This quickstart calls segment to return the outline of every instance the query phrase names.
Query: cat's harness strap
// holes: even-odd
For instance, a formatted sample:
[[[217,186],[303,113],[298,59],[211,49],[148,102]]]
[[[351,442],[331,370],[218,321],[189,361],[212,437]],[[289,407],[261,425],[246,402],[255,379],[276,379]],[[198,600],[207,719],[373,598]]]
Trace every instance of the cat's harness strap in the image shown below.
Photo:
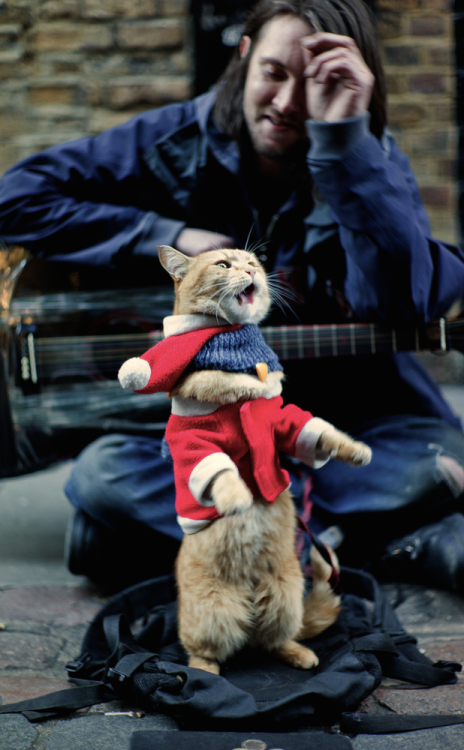
[[[331,566],[332,572],[331,576],[328,582],[334,592],[338,594],[341,593],[340,588],[340,575],[339,570],[334,563],[332,557],[328,548],[317,536],[313,534],[304,520],[297,514],[297,521],[298,525],[309,537],[311,542],[316,548],[326,562]]]

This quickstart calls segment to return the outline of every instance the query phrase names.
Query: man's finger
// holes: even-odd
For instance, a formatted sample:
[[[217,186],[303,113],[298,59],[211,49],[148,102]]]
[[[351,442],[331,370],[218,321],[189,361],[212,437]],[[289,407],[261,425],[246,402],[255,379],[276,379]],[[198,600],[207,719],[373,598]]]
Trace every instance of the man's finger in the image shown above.
[[[318,55],[325,50],[334,48],[335,47],[340,47],[348,49],[356,53],[357,55],[362,56],[355,42],[351,37],[323,32],[317,32],[312,35],[310,35],[301,39],[302,46],[314,55]]]

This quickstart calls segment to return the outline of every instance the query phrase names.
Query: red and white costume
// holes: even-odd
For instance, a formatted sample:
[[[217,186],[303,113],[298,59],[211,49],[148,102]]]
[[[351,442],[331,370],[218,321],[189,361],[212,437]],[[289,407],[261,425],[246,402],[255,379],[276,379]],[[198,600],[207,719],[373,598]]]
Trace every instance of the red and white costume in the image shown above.
[[[285,452],[314,467],[322,466],[329,458],[326,454],[316,456],[315,446],[322,431],[332,426],[294,405],[283,406],[280,382],[274,389],[265,391],[262,398],[225,405],[207,403],[176,397],[172,398],[172,414],[168,422],[166,436],[174,463],[178,520],[185,533],[196,533],[220,516],[212,501],[205,496],[205,490],[213,478],[224,469],[230,469],[241,476],[254,497],[260,496],[269,502],[274,502],[278,495],[289,486],[289,475],[280,465],[278,452]],[[171,390],[186,367],[209,337],[223,330],[233,330],[239,326],[220,326],[216,319],[198,315],[182,315],[167,317],[164,322],[165,339],[139,358],[125,362],[120,372],[121,384],[143,394]],[[140,366],[140,378],[134,388],[134,370]]]

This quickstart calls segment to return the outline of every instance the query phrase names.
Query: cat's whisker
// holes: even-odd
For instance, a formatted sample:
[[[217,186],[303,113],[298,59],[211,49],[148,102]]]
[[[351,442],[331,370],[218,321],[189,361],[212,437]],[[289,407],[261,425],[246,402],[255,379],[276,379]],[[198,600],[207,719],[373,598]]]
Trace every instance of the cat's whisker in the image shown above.
[[[302,301],[300,297],[291,287],[282,288],[282,282],[275,285],[272,282],[268,283],[268,289],[273,305],[276,305],[284,314],[289,311],[298,318],[295,311],[290,303],[290,301],[297,303]]]
[[[212,280],[208,283],[205,283],[204,278],[201,283],[201,288],[203,289],[212,288],[216,286],[219,286],[227,284],[227,280],[224,278],[217,278]]]
[[[202,286],[200,291],[203,293],[208,293],[213,290],[215,295],[221,292],[221,291],[227,283],[224,279],[220,279],[207,285]]]
[[[301,297],[296,293],[291,290],[290,291],[283,289],[278,288],[274,288],[268,285],[269,293],[272,299],[278,299],[284,303],[291,303],[289,302],[297,303],[301,303]]]
[[[223,288],[222,286],[213,286],[209,287],[203,287],[201,290],[201,294],[210,294],[212,298],[216,297],[222,292]]]
[[[278,273],[269,273],[267,276],[268,287],[272,292],[279,293],[281,297],[301,303],[304,301],[302,297],[290,284],[290,283],[280,278]]]
[[[221,306],[225,300],[226,300],[230,297],[231,298],[235,296],[234,291],[229,288],[225,289],[221,295],[218,300],[218,304]]]
[[[283,314],[286,315],[288,311],[297,317],[295,312],[290,304],[285,300],[281,300],[277,297],[271,295],[272,304],[280,309]]]
[[[276,289],[269,288],[269,292],[272,302],[278,304],[282,310],[282,305],[290,309],[291,309],[291,303],[297,303],[299,300],[297,295],[287,295]]]
[[[250,239],[251,234],[254,228],[254,224],[253,223],[249,231],[245,245],[244,250],[248,252],[253,252],[253,251],[249,246],[248,244]]]
[[[270,241],[266,241],[258,240],[249,247],[251,248],[247,248],[247,251],[255,255],[257,254],[257,252],[260,248],[264,248],[265,246],[269,244]]]

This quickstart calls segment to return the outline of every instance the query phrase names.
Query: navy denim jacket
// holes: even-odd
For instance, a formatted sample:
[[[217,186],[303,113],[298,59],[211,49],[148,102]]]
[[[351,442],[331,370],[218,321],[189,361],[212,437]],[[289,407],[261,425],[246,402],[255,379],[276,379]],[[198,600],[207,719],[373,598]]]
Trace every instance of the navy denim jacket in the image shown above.
[[[61,144],[29,158],[9,170],[0,181],[0,240],[20,244],[43,258],[108,267],[123,267],[137,257],[155,256],[159,244],[174,245],[179,232],[188,225],[232,236],[239,248],[256,241],[264,241],[263,251],[268,257],[268,267],[297,287],[303,301],[286,320],[275,313],[272,322],[338,322],[346,318],[390,325],[419,325],[444,315],[464,292],[464,255],[459,249],[433,239],[417,186],[407,160],[387,133],[380,143],[368,130],[368,116],[331,124],[308,121],[310,144],[307,160],[311,180],[302,181],[265,228],[260,228],[258,212],[250,200],[241,177],[241,163],[237,145],[216,130],[211,115],[215,92],[208,92],[195,100],[151,110],[97,136]],[[369,419],[397,413],[411,413],[442,417],[458,424],[427,374],[412,355],[407,353],[303,362],[285,367],[293,393],[300,390],[300,405],[348,429]]]

